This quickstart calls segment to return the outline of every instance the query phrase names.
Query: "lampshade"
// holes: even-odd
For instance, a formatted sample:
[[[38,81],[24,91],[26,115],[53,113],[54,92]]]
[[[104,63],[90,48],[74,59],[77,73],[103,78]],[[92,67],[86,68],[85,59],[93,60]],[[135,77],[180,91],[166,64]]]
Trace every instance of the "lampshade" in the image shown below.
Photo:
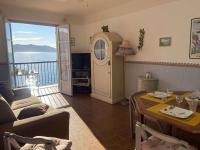
[[[123,40],[122,44],[119,46],[118,50],[115,55],[119,56],[134,55],[135,53],[135,52],[131,46],[128,40]]]

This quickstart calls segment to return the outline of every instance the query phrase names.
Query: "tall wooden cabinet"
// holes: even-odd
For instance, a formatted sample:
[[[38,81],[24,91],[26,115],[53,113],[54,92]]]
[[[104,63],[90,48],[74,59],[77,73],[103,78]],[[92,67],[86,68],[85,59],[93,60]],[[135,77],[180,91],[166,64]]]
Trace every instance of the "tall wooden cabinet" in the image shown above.
[[[100,100],[113,104],[123,99],[124,97],[124,64],[123,57],[116,56],[115,54],[118,48],[121,43],[122,39],[118,34],[110,32],[100,32],[91,37],[90,45],[91,47],[91,73],[92,91],[91,96]]]

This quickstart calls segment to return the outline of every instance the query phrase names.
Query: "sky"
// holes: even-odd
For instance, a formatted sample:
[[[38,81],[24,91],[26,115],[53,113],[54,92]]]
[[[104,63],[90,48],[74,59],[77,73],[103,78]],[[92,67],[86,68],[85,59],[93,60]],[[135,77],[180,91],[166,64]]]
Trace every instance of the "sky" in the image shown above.
[[[56,28],[51,26],[37,25],[30,24],[18,23],[11,23],[12,33],[13,44],[19,44],[26,45],[30,44],[37,45],[45,45],[50,46],[55,48],[56,46],[56,35],[55,30]]]

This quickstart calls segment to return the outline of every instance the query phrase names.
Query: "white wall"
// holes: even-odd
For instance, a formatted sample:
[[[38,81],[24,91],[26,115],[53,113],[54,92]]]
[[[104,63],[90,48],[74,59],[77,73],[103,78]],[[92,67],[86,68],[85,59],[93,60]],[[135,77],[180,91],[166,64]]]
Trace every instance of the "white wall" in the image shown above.
[[[89,50],[86,45],[88,45],[85,42],[84,38],[88,38],[85,35],[85,31],[83,27],[83,25],[73,24],[72,23],[70,27],[71,31],[71,37],[74,37],[75,39],[75,47],[70,47],[72,48],[72,52],[76,53],[80,53],[89,52]]]
[[[199,11],[200,1],[198,0],[180,0],[174,2],[154,7],[135,13],[131,13],[121,16],[114,17],[107,19],[105,19],[91,23],[85,24],[83,27],[86,33],[83,36],[80,42],[84,44],[83,49],[89,50],[89,37],[95,33],[100,31],[102,25],[109,25],[111,31],[119,33],[123,38],[130,40],[133,47],[136,48],[138,43],[139,28],[145,28],[146,32],[143,50],[137,53],[137,55],[127,57],[127,60],[134,61],[154,61],[173,62],[196,63],[200,63],[200,60],[196,59],[196,60],[189,59],[189,53],[190,31],[191,19],[194,18],[200,17]],[[167,36],[172,37],[172,47],[159,47],[159,38]]]

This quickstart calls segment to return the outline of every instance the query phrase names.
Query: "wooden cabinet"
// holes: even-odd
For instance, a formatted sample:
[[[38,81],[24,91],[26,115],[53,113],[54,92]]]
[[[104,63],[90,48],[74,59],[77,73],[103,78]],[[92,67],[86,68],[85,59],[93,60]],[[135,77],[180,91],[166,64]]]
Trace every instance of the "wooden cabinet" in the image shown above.
[[[96,34],[92,37],[90,42],[91,50],[91,75],[92,91],[91,96],[98,99],[109,103],[112,104],[117,102],[124,98],[124,78],[123,57],[116,56],[115,54],[118,48],[118,47],[121,43],[122,39],[118,34],[114,33],[107,32],[107,33],[102,32]]]

